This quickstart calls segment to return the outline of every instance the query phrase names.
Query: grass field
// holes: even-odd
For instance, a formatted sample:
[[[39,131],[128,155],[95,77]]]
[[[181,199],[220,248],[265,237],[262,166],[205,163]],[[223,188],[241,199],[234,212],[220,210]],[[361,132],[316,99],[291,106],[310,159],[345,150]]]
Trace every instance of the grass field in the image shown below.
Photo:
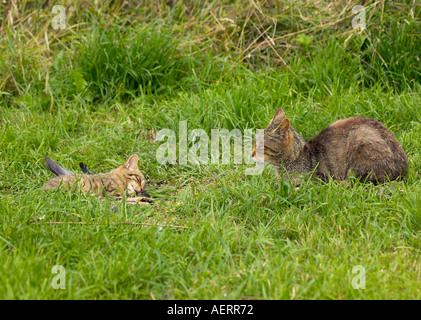
[[[66,9],[66,29],[56,31],[51,24],[55,15],[49,0],[0,3],[0,299],[421,299],[421,21],[421,5],[416,1],[240,1],[144,1],[139,6],[137,1],[61,1]],[[369,184],[305,183],[298,191],[277,176],[269,165],[260,176],[244,175],[247,164],[159,165],[155,153],[162,143],[154,139],[160,129],[178,130],[180,121],[187,120],[188,129],[203,129],[210,135],[212,129],[264,129],[278,107],[282,107],[296,129],[308,140],[337,119],[358,115],[374,118],[384,123],[402,143],[410,162],[405,180],[377,186]],[[148,181],[148,192],[155,201],[154,206],[131,206],[74,192],[45,192],[40,187],[53,176],[44,167],[45,155],[77,173],[83,160],[93,172],[105,172],[119,166],[134,152],[140,156],[139,166]],[[353,5],[364,4],[366,30],[352,29]],[[66,274],[65,289],[52,289],[54,265],[64,266]],[[365,289],[353,289],[354,266],[365,267]],[[51,226],[52,221],[65,223]]]

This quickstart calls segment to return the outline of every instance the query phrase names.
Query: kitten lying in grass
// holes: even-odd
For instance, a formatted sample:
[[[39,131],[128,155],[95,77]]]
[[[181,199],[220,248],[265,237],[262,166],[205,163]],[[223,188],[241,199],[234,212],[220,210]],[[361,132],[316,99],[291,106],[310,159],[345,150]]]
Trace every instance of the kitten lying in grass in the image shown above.
[[[138,155],[132,155],[125,164],[107,173],[97,174],[90,174],[76,175],[72,172],[60,166],[50,159],[46,157],[46,168],[57,176],[46,183],[44,187],[45,190],[56,189],[60,187],[64,190],[68,190],[76,183],[83,192],[103,196],[106,194],[114,197],[121,198],[126,190],[128,195],[139,195],[144,191],[145,185],[145,178],[138,168]],[[140,201],[146,201],[151,202],[153,201],[146,198],[136,198]],[[89,172],[85,166],[86,171],[83,172]]]
[[[325,181],[330,178],[342,181],[347,179],[351,172],[361,181],[365,182],[382,183],[405,176],[408,162],[407,157],[402,147],[392,133],[381,123],[375,120],[362,117],[353,117],[337,121],[326,128],[308,142],[293,128],[282,109],[278,109],[274,117],[261,135],[256,138],[255,147],[252,152],[252,157],[258,162],[266,162],[274,165],[279,174],[283,169],[286,176],[298,187],[302,179],[293,175],[305,174],[314,171],[315,176]],[[264,154],[263,160],[256,157],[260,154]]]

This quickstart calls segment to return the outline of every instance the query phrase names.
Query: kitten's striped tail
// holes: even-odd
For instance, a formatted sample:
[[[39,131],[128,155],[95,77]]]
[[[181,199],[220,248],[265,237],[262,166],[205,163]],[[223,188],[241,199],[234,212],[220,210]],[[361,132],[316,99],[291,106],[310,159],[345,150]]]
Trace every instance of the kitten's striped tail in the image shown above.
[[[93,175],[92,171],[91,173],[90,170],[87,168],[86,163],[85,165],[82,161],[80,164],[79,162],[79,165],[83,173],[90,175]]]
[[[47,157],[45,157],[46,162],[45,166],[46,168],[57,176],[66,175],[74,175],[74,173],[60,166],[56,163]]]

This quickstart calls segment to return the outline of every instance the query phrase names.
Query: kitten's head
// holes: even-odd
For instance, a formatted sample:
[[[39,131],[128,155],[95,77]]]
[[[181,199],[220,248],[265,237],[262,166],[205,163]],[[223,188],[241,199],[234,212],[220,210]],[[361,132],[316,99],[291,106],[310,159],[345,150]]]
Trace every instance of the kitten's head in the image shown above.
[[[290,127],[290,123],[289,119],[285,117],[284,111],[280,108],[276,112],[273,118],[263,132],[257,135],[255,142],[255,146],[252,152],[252,158],[257,162],[265,162],[273,164],[277,163],[289,157],[293,151],[293,147],[294,135]]]
[[[145,178],[141,172],[138,168],[138,155],[132,155],[125,164],[114,170],[119,176],[123,181],[127,191],[128,195],[135,195],[143,192],[145,187]],[[122,195],[125,190],[120,190],[114,195]],[[121,194],[116,194],[120,192]]]

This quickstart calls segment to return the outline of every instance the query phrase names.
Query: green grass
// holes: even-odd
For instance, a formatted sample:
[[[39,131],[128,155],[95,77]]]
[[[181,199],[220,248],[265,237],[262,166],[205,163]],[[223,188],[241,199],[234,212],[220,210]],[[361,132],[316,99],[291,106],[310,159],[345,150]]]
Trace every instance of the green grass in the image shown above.
[[[411,1],[387,3],[384,8],[368,0],[368,31],[360,35],[351,28],[350,7],[344,11],[345,1],[327,9],[303,2],[298,7],[287,0],[265,5],[220,0],[201,7],[194,2],[177,2],[172,8],[156,0],[141,7],[118,0],[98,3],[73,0],[66,30],[54,31],[49,24],[51,8],[40,1],[29,2],[13,12],[15,22],[4,21],[0,40],[0,299],[421,299],[421,129],[420,6]],[[276,177],[273,168],[267,166],[261,176],[244,175],[247,165],[159,165],[155,153],[161,143],[153,140],[158,130],[166,128],[178,131],[179,121],[188,120],[188,129],[203,129],[210,135],[212,129],[264,129],[278,107],[283,108],[294,126],[307,140],[337,119],[358,115],[375,118],[392,130],[408,154],[409,168],[405,180],[377,186],[355,182],[353,186],[331,182],[324,184],[309,181],[298,190]],[[45,192],[39,188],[53,176],[43,167],[45,155],[67,168],[79,172],[78,163],[84,161],[93,172],[105,172],[121,164],[134,152],[140,156],[139,166],[148,181],[149,193],[156,200],[153,206],[131,206],[78,193]],[[63,265],[66,270],[66,290],[54,290],[51,285],[53,265]],[[358,264],[366,268],[366,290],[352,288],[352,268]],[[124,222],[183,226],[187,229],[121,224]],[[5,17],[7,7],[1,3],[0,17]],[[263,40],[268,37],[273,39],[273,47]],[[48,225],[52,221],[66,222],[60,225]]]

